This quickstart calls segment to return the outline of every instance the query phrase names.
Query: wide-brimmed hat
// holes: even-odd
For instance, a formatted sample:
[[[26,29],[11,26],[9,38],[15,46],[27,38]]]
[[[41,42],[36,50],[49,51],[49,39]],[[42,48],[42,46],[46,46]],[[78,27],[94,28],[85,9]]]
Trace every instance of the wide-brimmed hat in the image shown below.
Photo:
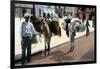
[[[25,12],[24,17],[31,17],[31,14],[30,13],[26,13]]]

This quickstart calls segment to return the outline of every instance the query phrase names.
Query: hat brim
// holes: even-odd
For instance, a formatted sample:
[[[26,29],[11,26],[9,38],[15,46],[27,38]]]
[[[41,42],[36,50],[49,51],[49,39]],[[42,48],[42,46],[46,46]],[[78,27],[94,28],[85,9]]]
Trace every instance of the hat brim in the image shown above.
[[[24,16],[24,18],[30,18],[30,16]]]

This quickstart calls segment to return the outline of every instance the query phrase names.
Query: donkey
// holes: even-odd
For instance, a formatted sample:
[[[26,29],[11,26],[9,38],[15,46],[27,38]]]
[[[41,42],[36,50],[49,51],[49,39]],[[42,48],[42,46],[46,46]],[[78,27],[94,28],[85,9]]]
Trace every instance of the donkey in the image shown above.
[[[41,30],[43,33],[45,45],[44,55],[47,56],[45,55],[49,55],[50,49],[50,43],[52,34],[50,29],[46,21],[45,20],[41,20]]]

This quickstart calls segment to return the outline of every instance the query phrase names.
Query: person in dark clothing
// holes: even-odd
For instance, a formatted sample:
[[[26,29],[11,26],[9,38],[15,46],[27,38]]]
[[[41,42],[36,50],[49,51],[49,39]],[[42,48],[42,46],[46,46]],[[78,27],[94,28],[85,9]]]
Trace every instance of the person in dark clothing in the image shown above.
[[[90,27],[89,20],[89,13],[86,13],[86,36],[90,35],[89,34],[89,25]]]
[[[90,25],[88,19],[86,22],[86,36],[90,35],[89,34],[89,27]]]

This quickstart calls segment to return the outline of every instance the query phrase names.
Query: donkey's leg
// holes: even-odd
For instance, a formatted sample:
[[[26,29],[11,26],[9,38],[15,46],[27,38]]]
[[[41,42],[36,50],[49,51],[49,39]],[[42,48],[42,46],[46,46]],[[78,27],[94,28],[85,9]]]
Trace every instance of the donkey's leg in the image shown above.
[[[48,42],[48,48],[47,52],[48,50],[48,54],[49,56],[50,46],[50,42]]]
[[[51,36],[50,39],[48,41],[48,56],[50,52],[50,46]]]
[[[46,40],[45,43],[45,47],[44,54],[46,57]]]

